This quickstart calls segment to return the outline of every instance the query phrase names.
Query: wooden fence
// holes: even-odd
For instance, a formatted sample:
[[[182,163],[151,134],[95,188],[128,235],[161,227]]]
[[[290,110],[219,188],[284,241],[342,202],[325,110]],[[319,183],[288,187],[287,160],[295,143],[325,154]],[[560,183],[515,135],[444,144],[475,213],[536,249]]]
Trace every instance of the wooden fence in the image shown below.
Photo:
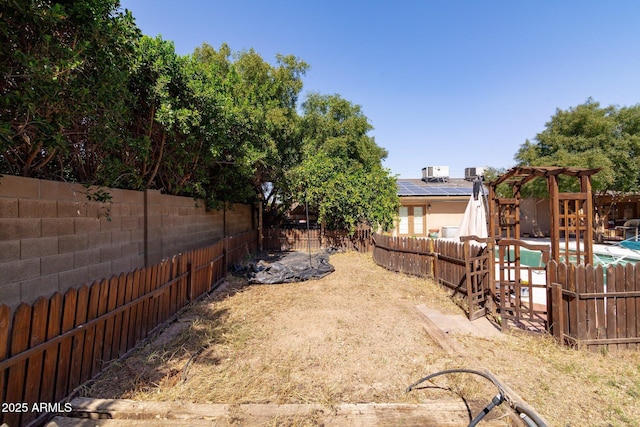
[[[272,227],[265,229],[263,241],[263,246],[265,250],[287,251],[292,250],[296,250],[303,251],[310,250],[314,251],[327,248],[334,248],[344,250],[354,250],[359,252],[368,253],[373,250],[372,237],[371,229],[367,227],[359,228],[352,237],[347,231],[341,230],[322,230],[317,228],[308,230],[301,228],[288,229],[282,228]]]
[[[592,350],[611,349],[640,349],[640,266],[631,264],[610,266],[605,269],[600,266],[564,264],[551,261],[547,267],[547,282],[549,287],[550,317],[549,323],[553,334],[560,342]]]
[[[373,257],[374,261],[379,265],[384,267],[389,270],[421,277],[435,277],[436,259],[437,255],[435,251],[435,241],[431,239],[420,239],[405,237],[394,237],[386,235],[375,234],[373,238],[374,242]]]
[[[390,270],[421,277],[430,277],[451,289],[454,295],[458,294],[464,296],[467,302],[467,314],[471,320],[484,314],[484,298],[489,292],[489,270],[492,264],[490,259],[493,255],[491,250],[485,251],[478,245],[471,244],[471,240],[461,243],[438,239],[428,239],[404,237],[394,237],[386,235],[374,234],[374,243],[373,258],[376,263]]]
[[[546,286],[547,290],[546,323],[560,343],[581,347],[591,350],[614,349],[640,349],[640,265],[631,264],[610,266],[605,269],[601,266],[567,264],[550,261],[546,267]],[[468,245],[451,241],[397,237],[377,234],[373,236],[374,243],[373,258],[376,263],[390,270],[422,277],[431,277],[454,291],[465,296],[470,306],[466,308],[471,319],[482,313],[473,307],[483,304],[483,296],[491,297],[490,271],[495,267],[487,259],[494,256],[492,248],[484,253],[469,249]],[[487,286],[479,285],[478,278],[482,274],[482,280]],[[528,285],[531,294],[532,285]]]
[[[71,288],[63,295],[57,293],[48,299],[41,298],[31,305],[22,304],[12,313],[7,306],[0,306],[0,402],[3,406],[0,416],[0,424],[5,423],[10,427],[38,423],[48,410],[40,410],[39,403],[60,402],[83,383],[97,375],[109,361],[121,357],[170,319],[183,307],[214,288],[226,275],[228,265],[239,261],[249,253],[255,251],[257,244],[257,232],[251,231],[224,239],[211,246],[175,256],[153,266],[77,288]]]

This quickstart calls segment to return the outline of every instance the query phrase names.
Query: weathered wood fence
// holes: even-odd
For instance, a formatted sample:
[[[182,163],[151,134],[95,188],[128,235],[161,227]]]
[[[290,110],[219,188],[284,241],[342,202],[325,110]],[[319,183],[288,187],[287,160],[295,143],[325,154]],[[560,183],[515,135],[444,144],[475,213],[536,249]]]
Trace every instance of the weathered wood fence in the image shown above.
[[[549,285],[550,315],[549,323],[553,334],[562,343],[597,351],[605,348],[614,349],[640,349],[640,266],[631,264],[610,266],[605,269],[601,266],[564,264],[551,261],[547,266],[547,281]]]
[[[354,250],[359,252],[368,253],[373,250],[372,235],[371,229],[367,227],[358,228],[352,237],[345,230],[323,230],[316,228],[308,230],[301,228],[296,228],[292,229],[272,227],[264,230],[263,246],[265,250],[300,250],[304,251],[309,249],[313,251],[328,248],[334,248],[344,250]]]
[[[546,281],[547,285],[546,326],[561,343],[594,351],[609,349],[640,349],[640,266],[631,264],[610,266],[605,269],[601,266],[578,265],[549,261],[546,266]],[[468,314],[471,319],[482,313],[476,308],[484,302],[483,297],[491,297],[495,279],[490,283],[490,271],[496,267],[488,259],[494,256],[493,249],[483,252],[467,244],[439,239],[421,239],[374,234],[373,258],[376,263],[390,270],[422,277],[430,277],[449,288],[455,293],[463,295],[468,303]],[[531,278],[527,283],[531,293]]]
[[[217,286],[227,273],[227,266],[240,260],[256,249],[258,239],[255,230],[226,238],[210,246],[171,257],[153,266],[77,288],[71,288],[63,295],[57,293],[48,299],[41,298],[31,305],[22,304],[12,313],[7,306],[0,305],[0,401],[4,408],[0,415],[0,424],[5,423],[11,427],[37,422],[44,412],[33,404],[59,402],[73,392],[75,388],[98,374],[107,362],[121,357],[170,319],[182,308]]]
[[[438,239],[429,239],[402,237],[394,237],[386,235],[374,234],[374,243],[373,258],[376,263],[390,270],[422,277],[430,277],[452,290],[453,294],[463,295],[467,302],[467,315],[472,319],[484,314],[484,300],[489,291],[489,272],[492,267],[492,249],[486,250],[479,245],[472,244],[472,240],[468,240],[462,243]]]
[[[384,267],[389,270],[421,277],[435,277],[436,259],[438,255],[436,247],[436,241],[429,239],[420,239],[405,237],[394,237],[386,235],[375,234],[373,238],[374,240],[373,259],[379,265]]]

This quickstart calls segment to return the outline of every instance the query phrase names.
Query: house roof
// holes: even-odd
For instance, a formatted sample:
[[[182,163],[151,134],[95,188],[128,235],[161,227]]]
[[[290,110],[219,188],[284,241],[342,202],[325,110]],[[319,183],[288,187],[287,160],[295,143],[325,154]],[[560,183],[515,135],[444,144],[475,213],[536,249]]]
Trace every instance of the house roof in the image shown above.
[[[420,179],[397,179],[398,190],[397,195],[401,197],[406,196],[440,196],[444,197],[457,196],[470,196],[473,192],[473,182],[460,178],[452,178],[445,182],[426,182]]]

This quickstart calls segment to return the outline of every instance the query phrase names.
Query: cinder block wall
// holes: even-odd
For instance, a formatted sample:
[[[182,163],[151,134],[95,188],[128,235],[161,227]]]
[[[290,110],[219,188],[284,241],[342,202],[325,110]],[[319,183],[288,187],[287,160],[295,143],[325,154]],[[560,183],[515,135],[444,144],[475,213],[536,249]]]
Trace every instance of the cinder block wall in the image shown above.
[[[110,204],[87,200],[87,188],[80,185],[4,175],[0,180],[0,304],[15,306],[22,302],[31,302],[40,296],[49,296],[57,291],[63,292],[70,288],[158,262],[163,258],[184,251],[208,245],[223,237],[255,228],[252,205],[235,205],[226,211],[206,212],[203,203],[188,197],[167,196],[153,190],[142,192],[114,189],[106,189],[111,197]],[[96,188],[88,189],[95,194]]]

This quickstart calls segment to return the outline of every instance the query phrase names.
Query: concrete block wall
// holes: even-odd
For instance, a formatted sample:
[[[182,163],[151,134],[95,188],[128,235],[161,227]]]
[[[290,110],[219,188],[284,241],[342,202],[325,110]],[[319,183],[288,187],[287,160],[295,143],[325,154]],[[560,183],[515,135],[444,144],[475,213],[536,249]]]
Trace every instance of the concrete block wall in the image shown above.
[[[40,296],[47,297],[58,291],[62,293],[70,288],[156,263],[163,258],[188,250],[208,245],[225,236],[254,229],[252,205],[234,205],[233,210],[206,212],[203,203],[188,197],[167,196],[152,190],[144,192],[115,189],[107,189],[111,197],[110,204],[87,200],[87,189],[81,185],[4,175],[0,180],[0,303],[13,307],[22,302],[31,302]]]

